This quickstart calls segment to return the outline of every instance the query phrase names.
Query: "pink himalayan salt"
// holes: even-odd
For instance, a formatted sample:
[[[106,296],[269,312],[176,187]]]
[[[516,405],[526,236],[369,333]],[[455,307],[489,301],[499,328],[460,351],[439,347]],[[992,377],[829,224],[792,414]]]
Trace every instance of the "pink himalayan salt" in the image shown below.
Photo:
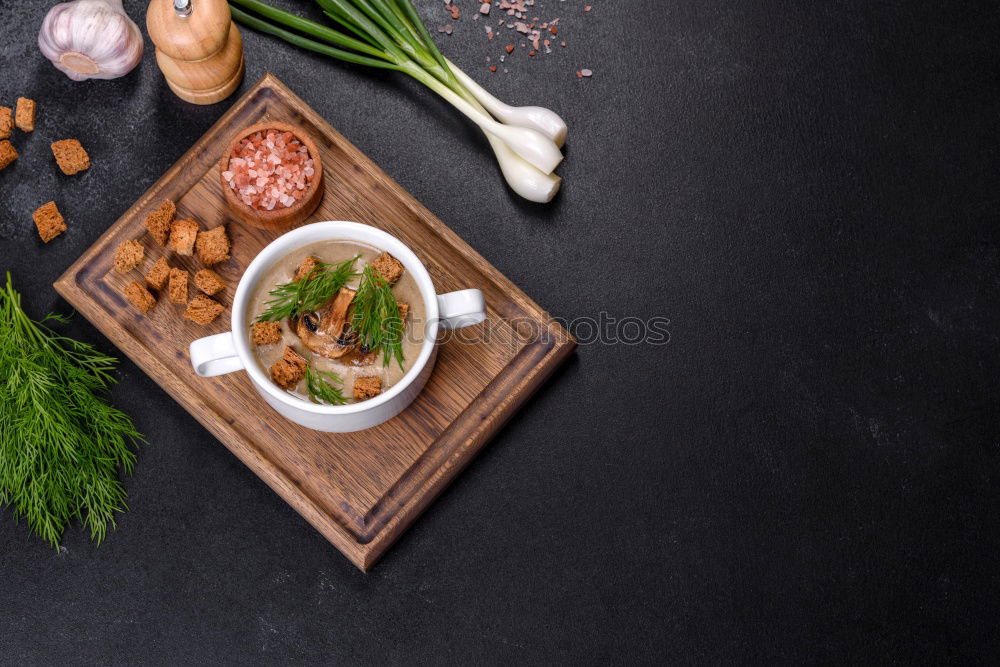
[[[241,140],[231,153],[228,168],[221,175],[243,203],[257,210],[272,210],[276,207],[289,207],[304,196],[315,172],[313,160],[309,157],[308,150],[291,132],[280,133],[273,130],[256,133]]]

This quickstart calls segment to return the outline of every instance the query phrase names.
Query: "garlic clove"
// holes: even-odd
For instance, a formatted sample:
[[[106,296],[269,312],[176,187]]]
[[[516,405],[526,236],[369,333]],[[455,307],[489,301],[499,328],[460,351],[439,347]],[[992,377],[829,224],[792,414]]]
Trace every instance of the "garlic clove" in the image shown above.
[[[143,39],[138,27],[125,13],[120,0],[76,0],[54,6],[47,14],[38,35],[39,49],[58,69],[74,80],[118,78],[130,72],[140,61],[144,50]]]

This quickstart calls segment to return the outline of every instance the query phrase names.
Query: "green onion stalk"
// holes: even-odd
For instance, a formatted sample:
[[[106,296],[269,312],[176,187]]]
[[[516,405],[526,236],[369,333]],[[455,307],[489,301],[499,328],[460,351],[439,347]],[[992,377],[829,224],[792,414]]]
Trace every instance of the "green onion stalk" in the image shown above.
[[[355,64],[402,72],[423,84],[450,103],[484,132],[494,152],[507,183],[520,196],[535,202],[549,202],[558,190],[562,180],[553,172],[563,158],[560,148],[565,140],[566,125],[556,113],[542,107],[511,107],[493,97],[442,55],[409,0],[314,0],[339,30],[255,0],[229,0],[234,20],[250,28],[279,38],[301,48]]]

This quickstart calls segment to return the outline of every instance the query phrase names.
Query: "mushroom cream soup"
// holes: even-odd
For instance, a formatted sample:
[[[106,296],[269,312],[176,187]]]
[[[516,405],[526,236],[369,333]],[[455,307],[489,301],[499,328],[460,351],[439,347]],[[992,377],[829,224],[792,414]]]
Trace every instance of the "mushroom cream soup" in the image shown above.
[[[417,358],[423,342],[426,320],[424,303],[415,280],[394,257],[374,247],[351,241],[323,241],[294,250],[269,268],[254,288],[247,311],[251,350],[264,373],[281,388],[304,400],[335,405],[371,399],[399,382]],[[400,332],[398,320],[402,319],[401,345],[385,342],[373,350],[365,344],[380,338],[379,331]],[[380,336],[388,342],[396,339],[391,336]]]

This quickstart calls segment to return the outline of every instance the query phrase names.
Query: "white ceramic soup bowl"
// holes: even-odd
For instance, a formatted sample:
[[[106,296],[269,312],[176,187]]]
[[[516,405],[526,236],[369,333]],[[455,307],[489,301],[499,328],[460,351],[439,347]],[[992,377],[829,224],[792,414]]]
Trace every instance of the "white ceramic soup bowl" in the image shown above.
[[[189,347],[192,366],[199,376],[208,377],[245,370],[259,393],[282,416],[305,427],[326,432],[351,432],[373,427],[394,417],[412,402],[424,386],[433,369],[439,328],[453,329],[477,324],[485,320],[485,304],[480,289],[469,289],[438,295],[426,269],[414,253],[400,241],[384,231],[356,222],[331,221],[311,224],[289,231],[266,246],[248,266],[237,287],[233,301],[231,331],[195,340]],[[419,354],[402,378],[383,393],[371,399],[342,406],[320,405],[297,397],[279,388],[259,365],[250,346],[248,322],[254,315],[247,312],[248,305],[262,275],[275,263],[294,250],[316,242],[339,240],[360,242],[388,252],[401,262],[415,280],[424,303],[427,321]]]

